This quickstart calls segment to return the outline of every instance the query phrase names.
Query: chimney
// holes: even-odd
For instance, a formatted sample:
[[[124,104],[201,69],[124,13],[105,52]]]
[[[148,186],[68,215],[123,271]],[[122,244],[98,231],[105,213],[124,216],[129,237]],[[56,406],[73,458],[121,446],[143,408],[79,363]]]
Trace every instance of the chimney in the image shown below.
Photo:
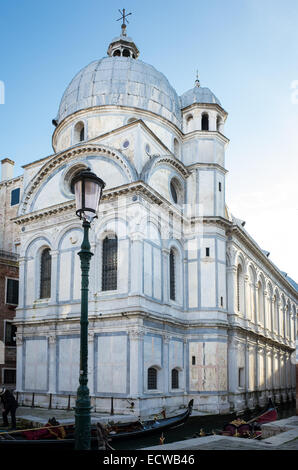
[[[1,160],[1,181],[3,181],[8,180],[13,178],[13,167],[15,163],[15,162],[7,158]]]

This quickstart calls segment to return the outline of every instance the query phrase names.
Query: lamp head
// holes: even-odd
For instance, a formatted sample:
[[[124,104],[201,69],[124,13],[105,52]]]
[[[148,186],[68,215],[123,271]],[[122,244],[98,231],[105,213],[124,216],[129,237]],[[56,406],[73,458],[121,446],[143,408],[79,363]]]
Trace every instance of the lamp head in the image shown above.
[[[94,173],[88,168],[78,173],[73,179],[71,184],[75,194],[76,206],[76,215],[82,219],[92,222],[93,219],[97,217],[96,213],[97,213],[98,206],[102,195],[102,192],[105,186],[105,182]]]

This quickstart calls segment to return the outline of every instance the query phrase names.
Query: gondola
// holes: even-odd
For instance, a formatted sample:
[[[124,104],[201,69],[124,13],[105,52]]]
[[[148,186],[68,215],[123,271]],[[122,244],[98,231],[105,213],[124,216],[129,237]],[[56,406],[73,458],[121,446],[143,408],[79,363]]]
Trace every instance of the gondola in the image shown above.
[[[220,434],[227,436],[240,437],[244,438],[259,439],[261,438],[262,434],[261,424],[263,424],[274,421],[278,418],[276,407],[270,398],[267,406],[259,413],[248,421],[247,422],[242,419],[238,417],[230,423],[226,424]]]
[[[74,445],[75,441],[74,437],[75,429],[74,425],[60,425],[53,417],[44,427],[32,429],[27,429],[0,433],[0,450],[7,446],[7,448],[32,447],[45,448],[54,447],[58,449],[74,449]],[[155,419],[143,421],[139,420],[134,422],[103,426],[99,424],[91,426],[91,448],[98,448],[98,432],[103,434],[103,438],[109,447],[109,442],[130,438],[142,437],[150,434],[162,432],[167,429],[171,429],[183,425],[191,414],[193,406],[193,399],[188,404],[187,410],[182,413],[172,417],[159,419],[156,417]]]

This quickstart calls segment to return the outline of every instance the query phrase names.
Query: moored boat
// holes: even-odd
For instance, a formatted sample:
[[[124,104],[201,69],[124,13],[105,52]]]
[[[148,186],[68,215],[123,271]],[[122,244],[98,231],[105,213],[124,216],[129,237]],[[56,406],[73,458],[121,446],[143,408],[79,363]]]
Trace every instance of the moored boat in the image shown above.
[[[268,404],[263,411],[249,420],[245,421],[239,417],[224,426],[223,430],[221,432],[222,435],[229,436],[246,438],[259,439],[261,438],[262,434],[261,424],[264,424],[276,420],[278,416],[275,406],[270,397]]]
[[[103,426],[99,423],[91,428],[91,447],[94,448],[98,447],[98,432],[100,431],[105,442],[107,443],[111,441],[129,438],[135,438],[178,427],[183,425],[191,414],[193,405],[193,400],[191,400],[188,405],[187,409],[181,414],[168,418],[164,417],[159,420],[157,416],[155,419],[143,421],[139,420],[128,423],[118,424]],[[8,432],[0,433],[0,450],[3,446],[18,447],[22,446],[29,447],[29,446],[48,447],[54,446],[61,448],[74,448],[75,434],[75,428],[74,424],[68,425],[61,425],[53,417],[44,427],[31,429],[27,429]]]

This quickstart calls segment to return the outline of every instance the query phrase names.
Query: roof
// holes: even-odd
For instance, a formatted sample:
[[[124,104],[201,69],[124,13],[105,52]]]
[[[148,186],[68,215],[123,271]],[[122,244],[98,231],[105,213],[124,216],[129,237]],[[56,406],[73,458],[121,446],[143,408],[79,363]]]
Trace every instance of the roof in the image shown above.
[[[180,96],[181,107],[182,109],[195,103],[210,104],[217,104],[221,107],[221,104],[219,100],[213,93],[209,88],[205,87],[195,86],[195,87],[189,90]]]
[[[80,110],[95,106],[110,105],[116,105],[133,107],[150,111],[162,116],[180,127],[181,116],[180,103],[178,95],[165,76],[152,66],[141,61],[128,57],[106,57],[99,60],[94,61],[79,71],[68,86],[61,100],[57,118],[58,123],[68,116]]]

